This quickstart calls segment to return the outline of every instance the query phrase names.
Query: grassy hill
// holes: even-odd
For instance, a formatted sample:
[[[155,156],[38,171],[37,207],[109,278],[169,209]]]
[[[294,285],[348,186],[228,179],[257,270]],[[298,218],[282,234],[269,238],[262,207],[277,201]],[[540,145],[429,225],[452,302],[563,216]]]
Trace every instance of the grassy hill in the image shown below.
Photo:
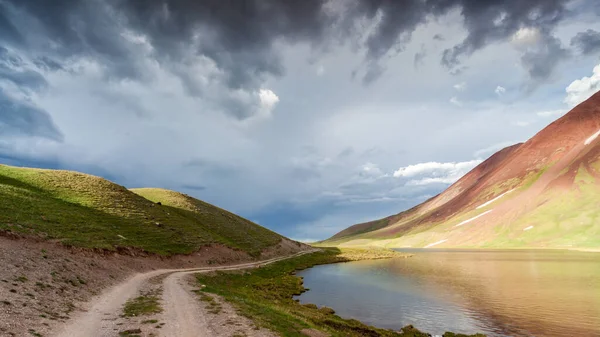
[[[0,229],[37,236],[75,246],[115,250],[119,247],[130,247],[161,255],[184,254],[191,253],[206,245],[219,243],[235,249],[240,249],[256,257],[263,249],[279,244],[282,236],[227,211],[177,192],[160,189],[136,189],[132,191],[99,177],[70,171],[21,168],[0,165]]]

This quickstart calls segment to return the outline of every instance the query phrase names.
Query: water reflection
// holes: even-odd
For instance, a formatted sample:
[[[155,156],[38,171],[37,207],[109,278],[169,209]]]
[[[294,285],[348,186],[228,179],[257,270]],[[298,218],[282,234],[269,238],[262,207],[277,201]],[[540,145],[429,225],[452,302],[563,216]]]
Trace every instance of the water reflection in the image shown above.
[[[356,318],[369,324],[389,328],[399,328],[410,323],[428,332],[439,334],[448,331],[468,333],[483,332],[491,336],[600,336],[600,254],[563,251],[535,251],[529,250],[501,251],[411,250],[416,253],[413,258],[375,261],[365,261],[333,265],[319,266],[300,273],[310,291],[300,296],[301,302],[312,303],[333,307],[341,316]]]

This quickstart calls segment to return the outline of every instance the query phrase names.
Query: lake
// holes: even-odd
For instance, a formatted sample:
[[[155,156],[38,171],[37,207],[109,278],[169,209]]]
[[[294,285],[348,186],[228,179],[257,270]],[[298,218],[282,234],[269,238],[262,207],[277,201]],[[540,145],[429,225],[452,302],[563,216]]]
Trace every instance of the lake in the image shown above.
[[[592,253],[556,250],[472,250],[406,249],[398,251],[413,253],[413,257],[384,260],[364,261],[317,266],[298,273],[304,280],[305,286],[311,290],[298,297],[302,303],[312,303],[333,308],[339,316],[353,318],[378,327],[396,329],[411,324],[426,332],[439,335],[446,331],[469,334],[479,332],[492,336],[600,336],[600,253]]]

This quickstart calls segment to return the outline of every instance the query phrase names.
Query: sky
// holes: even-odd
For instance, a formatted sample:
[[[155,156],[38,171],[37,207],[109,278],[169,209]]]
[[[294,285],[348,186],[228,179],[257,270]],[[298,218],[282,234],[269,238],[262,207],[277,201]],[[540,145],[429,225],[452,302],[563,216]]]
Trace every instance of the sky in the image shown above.
[[[600,2],[593,0],[331,0],[327,1],[213,0],[193,1],[175,0],[0,0],[0,164],[74,170],[101,176],[127,187],[159,187],[177,190],[232,211],[291,238],[308,241],[324,239],[353,224],[395,214],[436,195],[498,149],[527,139],[600,88]]]

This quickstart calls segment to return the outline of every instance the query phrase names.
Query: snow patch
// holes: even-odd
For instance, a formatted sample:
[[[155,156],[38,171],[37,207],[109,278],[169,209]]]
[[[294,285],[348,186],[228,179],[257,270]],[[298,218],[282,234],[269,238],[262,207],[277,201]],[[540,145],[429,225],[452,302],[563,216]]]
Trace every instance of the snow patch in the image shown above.
[[[598,131],[587,139],[584,143],[584,145],[588,145],[592,142],[599,136],[600,136],[600,130]]]
[[[438,245],[447,241],[449,240],[445,239],[444,239],[428,245],[423,248],[428,248]]]
[[[498,200],[507,194],[508,194],[515,190],[513,189],[512,189],[500,195],[493,199],[488,201],[485,203],[481,205],[476,208],[477,209],[483,208]]]
[[[478,215],[474,217],[464,221],[454,226],[454,227],[458,227],[471,222],[493,211],[494,210],[489,210],[485,212]]]
[[[524,227],[523,231],[527,231],[532,229],[533,228],[535,227],[533,226],[529,226],[525,228]]]

